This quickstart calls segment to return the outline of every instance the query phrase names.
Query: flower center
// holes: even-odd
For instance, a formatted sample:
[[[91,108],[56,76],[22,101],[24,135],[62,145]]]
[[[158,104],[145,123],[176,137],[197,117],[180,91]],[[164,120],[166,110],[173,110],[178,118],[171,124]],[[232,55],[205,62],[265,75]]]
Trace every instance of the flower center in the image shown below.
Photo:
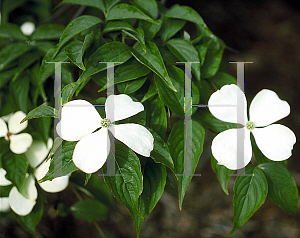
[[[8,140],[9,140],[9,138],[11,135],[11,133],[7,132],[6,136],[5,134],[5,139]]]
[[[253,130],[255,128],[255,124],[253,122],[249,121],[246,123],[246,128],[249,130]]]
[[[101,122],[101,126],[105,128],[106,128],[110,127],[112,123],[111,123],[110,119],[104,118],[106,119],[102,119]]]

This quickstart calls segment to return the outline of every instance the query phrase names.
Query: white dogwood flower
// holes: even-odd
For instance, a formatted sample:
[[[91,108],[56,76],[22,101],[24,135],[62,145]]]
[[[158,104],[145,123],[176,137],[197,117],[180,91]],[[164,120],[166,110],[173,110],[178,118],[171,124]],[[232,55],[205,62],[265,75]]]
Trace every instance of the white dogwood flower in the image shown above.
[[[10,208],[17,214],[21,216],[25,216],[31,212],[36,202],[37,195],[37,191],[35,185],[35,181],[33,177],[27,174],[25,179],[24,186],[24,191],[26,195],[26,197],[24,196],[18,191],[17,187],[13,186],[10,191],[8,197],[1,197],[0,200],[0,212],[5,212],[9,211]],[[2,168],[0,168],[0,186],[10,186],[12,184],[11,181],[7,180],[5,177],[6,171]]]
[[[73,154],[73,162],[78,168],[86,173],[93,173],[102,167],[106,160],[110,150],[110,143],[108,135],[108,130],[110,130],[115,137],[137,153],[147,157],[149,157],[150,153],[153,149],[153,143],[154,139],[151,133],[144,127],[138,124],[130,123],[115,125],[114,122],[130,117],[144,110],[143,105],[139,102],[134,102],[128,95],[123,94],[119,95],[112,95],[107,98],[105,105],[106,118],[102,119],[98,112],[92,104],[84,100],[76,100],[68,102],[63,106],[61,114],[61,120],[57,126],[57,134],[63,139],[69,141],[79,141],[76,145]]]
[[[224,85],[221,89],[213,93],[210,98],[208,104],[210,112],[218,119],[226,122],[237,123],[237,107],[228,107],[228,105],[237,106],[237,98],[243,98],[245,107],[244,110],[244,122],[242,128],[230,129],[219,133],[213,140],[211,148],[213,155],[219,164],[223,165],[230,169],[234,170],[243,168],[250,162],[252,155],[252,150],[250,138],[250,131],[253,135],[258,147],[265,156],[271,160],[276,161],[280,161],[288,159],[292,153],[293,146],[296,142],[296,136],[290,129],[285,126],[278,124],[271,124],[289,115],[290,111],[290,107],[288,103],[280,99],[276,93],[270,90],[266,89],[261,90],[254,98],[250,105],[249,114],[250,120],[247,119],[247,104],[245,95],[237,85]],[[244,160],[238,162],[237,153],[237,136],[238,130],[244,130]],[[217,105],[224,105],[222,108]]]
[[[26,128],[28,124],[27,120],[24,123],[20,124],[20,122],[26,115],[23,111],[18,111],[6,117],[2,118],[0,118],[0,137],[5,137],[5,139],[10,141],[10,148],[13,153],[17,154],[21,154],[25,152],[32,143],[32,137],[31,135],[27,133],[23,133],[17,134]],[[7,120],[8,126],[8,128],[5,121],[6,120]]]
[[[39,180],[44,177],[48,170],[50,165],[50,161],[46,162],[43,162],[51,148],[53,143],[53,139],[49,138],[47,146],[41,141],[34,141],[28,150],[26,151],[25,155],[28,161],[32,168],[35,168],[34,175],[29,175],[27,174],[25,179],[24,188],[25,193],[27,196],[22,195],[15,186],[12,187],[9,194],[9,197],[0,197],[0,212],[5,212],[9,210],[9,206],[17,215],[23,216],[28,215],[32,210],[35,205],[38,194],[36,189],[34,176]],[[54,193],[59,192],[63,190],[68,186],[69,180],[69,175],[56,178],[51,181],[46,181],[39,184],[43,190],[47,192]],[[11,185],[11,182],[5,178],[6,171],[2,168],[0,168],[0,186],[6,186]]]
[[[21,30],[24,35],[28,35],[28,36],[32,34],[34,32],[35,28],[35,24],[31,22],[26,22],[24,23],[20,26]]]

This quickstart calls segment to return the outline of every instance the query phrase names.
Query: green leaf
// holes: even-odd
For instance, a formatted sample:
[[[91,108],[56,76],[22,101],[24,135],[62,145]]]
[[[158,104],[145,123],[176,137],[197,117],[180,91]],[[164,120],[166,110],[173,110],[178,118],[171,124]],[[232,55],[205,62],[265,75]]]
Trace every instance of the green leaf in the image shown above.
[[[96,25],[102,23],[102,20],[99,18],[94,16],[84,15],[82,16],[80,16],[74,20],[66,27],[61,36],[60,39],[59,43],[58,43],[56,51],[54,55],[55,56],[63,45],[69,41],[72,38],[84,30]]]
[[[39,181],[40,183],[45,181],[54,179],[54,178],[63,176],[73,172],[77,170],[78,169],[75,165],[72,159],[73,152],[75,147],[77,143],[77,141],[75,142],[63,141],[62,146],[57,149],[52,159],[51,158],[51,163],[49,169],[49,170],[45,176]]]
[[[53,145],[46,159],[47,162],[50,158],[52,158],[56,151],[61,145],[63,141],[64,140],[60,137],[56,137],[54,141]]]
[[[191,120],[191,126],[185,124],[183,119],[175,123],[169,136],[167,143],[172,157],[174,162],[174,170],[177,180],[178,185],[179,201],[179,206],[181,210],[186,190],[192,178],[199,160],[201,153],[202,153],[205,134],[204,129],[201,124],[194,120]],[[191,140],[191,144],[192,148],[188,148],[189,144],[188,140],[185,141],[185,136],[186,132],[190,127],[192,136]],[[185,158],[185,153],[187,153],[187,158]],[[186,147],[186,152],[184,149]]]
[[[216,41],[217,41],[217,38],[213,34],[208,28],[206,24],[204,22],[201,16],[193,9],[187,6],[180,6],[176,4],[172,8],[168,10],[164,16],[164,17],[169,18],[181,19],[184,20],[194,22],[200,29],[202,34],[203,34],[206,36],[208,36]]]
[[[7,179],[11,181],[18,189],[19,192],[25,196],[27,196],[25,192],[24,187],[25,179],[27,171],[29,165],[24,154],[20,154],[6,153],[2,158],[2,165],[5,170],[6,170],[7,174],[5,175]]]
[[[33,32],[31,36],[31,40],[46,40],[59,39],[61,36],[64,30],[64,26],[55,24],[49,24],[47,25],[42,25],[36,28],[34,32]]]
[[[1,49],[0,54],[0,71],[4,69],[7,66],[13,61],[33,48],[34,47],[26,43],[20,42],[16,43],[13,43],[8,45]]]
[[[25,41],[29,39],[21,32],[20,26],[13,24],[10,23],[0,24],[0,38],[5,38],[14,39],[22,41]]]
[[[4,71],[0,72],[0,76],[1,80],[0,81],[0,89],[9,81],[13,78],[17,70],[18,69],[11,69],[13,70]]]
[[[161,28],[162,24],[162,20],[160,19],[159,19],[155,21],[159,24],[157,24],[147,21],[140,20],[139,23],[139,27],[141,27],[143,29],[145,37],[148,40],[152,40],[157,33]]]
[[[187,62],[185,61],[194,62],[200,62],[199,56],[197,51],[193,45],[187,41],[183,39],[172,39],[167,42],[167,46],[174,55],[181,61]],[[200,84],[200,63],[195,63],[193,64],[192,65],[192,72],[196,77],[196,78]]]
[[[167,176],[166,169],[164,165],[155,163],[154,161],[146,157],[142,167],[143,175],[143,191],[139,199],[139,211],[143,218],[140,217],[134,214],[131,214],[136,226],[137,237],[139,237],[141,227],[142,223],[148,214],[152,211],[163,194]]]
[[[77,40],[73,40],[69,45],[64,48],[64,54],[78,67],[82,70],[85,70],[85,67],[82,61],[83,51],[82,53],[83,42]]]
[[[56,55],[56,51],[57,51],[56,47],[54,47],[49,50],[45,56],[42,61],[42,64],[40,68],[39,75],[39,87],[43,86],[42,85],[46,80],[49,77],[54,73],[55,67],[55,63],[53,62],[62,62],[67,60],[69,58],[62,52],[60,52],[60,53]]]
[[[202,66],[204,63],[208,47],[211,42],[211,39],[206,42],[200,45],[195,46],[195,47],[198,52],[200,59],[200,63],[201,61],[200,65]]]
[[[114,20],[134,19],[145,20],[151,22],[156,23],[154,20],[145,14],[140,10],[136,7],[125,3],[123,3],[115,6],[111,9],[109,11],[106,18],[107,21]]]
[[[15,215],[15,217],[18,223],[27,231],[32,234],[36,237],[38,237],[36,231],[36,227],[39,223],[42,217],[44,209],[44,199],[42,191],[39,188],[38,190],[38,198],[37,198],[35,206],[34,206],[32,211],[27,215],[25,216],[21,216]]]
[[[170,108],[174,113],[183,118],[185,116],[184,109],[184,72],[180,69],[170,64],[167,64],[167,69],[174,86],[177,90],[177,92],[172,91],[160,78],[155,75],[154,76],[154,81],[156,85],[160,99],[162,100],[164,104]],[[199,102],[199,91],[197,87],[192,82],[192,96],[193,94],[192,100],[193,98],[192,104],[198,104]],[[194,113],[197,109],[198,108],[193,108],[192,113]]]
[[[0,198],[5,197],[9,197],[9,194],[13,186],[12,184],[10,185],[5,186],[1,185],[0,188]]]
[[[71,100],[73,96],[80,84],[77,82],[73,83],[72,83],[65,86],[62,90],[61,95],[62,105],[64,105]]]
[[[98,200],[105,205],[111,208],[113,208],[113,201],[112,196],[110,192],[103,181],[97,176],[94,174],[92,174],[87,184],[83,184],[85,183],[85,173],[84,173],[80,171],[77,171],[71,174],[70,180],[79,186],[78,189],[79,189],[94,199],[94,198]]]
[[[150,157],[153,158],[156,163],[160,163],[165,165],[171,169],[173,172],[174,170],[174,165],[173,160],[171,156],[167,145],[162,139],[153,129],[149,128],[147,128],[152,134],[154,138],[154,147],[150,154]]]
[[[223,52],[225,48],[225,46],[221,46],[221,47],[216,49],[211,47],[209,46],[211,46],[213,42],[208,46],[208,51],[207,51],[205,60],[203,64],[202,66],[201,64],[201,69],[202,77],[205,78],[209,78],[215,75],[217,72],[221,63],[222,59]]]
[[[74,216],[80,219],[92,222],[103,220],[108,217],[108,211],[106,207],[103,204],[96,200],[86,199],[79,201],[71,206],[70,209]]]
[[[157,2],[154,0],[146,0],[148,1],[140,0],[132,0],[131,3],[141,10],[150,17],[154,19],[156,19],[158,16],[158,9]]]
[[[146,51],[145,53],[140,45],[141,44],[136,44],[131,51],[132,51],[133,56],[141,63],[145,65],[145,66],[149,68],[161,78],[167,85],[169,87],[174,91],[176,92],[176,89],[173,84],[169,76],[166,68],[160,53],[155,43],[149,42],[147,42],[146,47]]]
[[[111,21],[107,22],[105,27],[102,32],[102,34],[103,34],[114,31],[121,31],[123,30],[130,31],[134,32],[135,30],[128,22],[122,21]]]
[[[233,233],[247,221],[254,213],[265,201],[268,191],[268,186],[266,177],[261,169],[250,164],[246,167],[244,176],[242,175],[238,176],[235,182],[234,187],[234,196],[233,203],[234,213],[233,228],[230,232],[228,236],[229,236]]]
[[[129,212],[140,216],[138,209],[138,199],[143,189],[143,179],[139,160],[135,153],[125,145],[121,144],[115,144],[115,171],[116,175],[109,176],[105,176],[104,179],[108,187],[118,201],[124,205]],[[106,169],[104,165],[103,170],[104,174]]]
[[[232,170],[231,170],[226,167],[223,165],[219,165],[217,161],[213,156],[211,153],[211,166],[216,174],[221,186],[223,190],[226,195],[230,195],[229,194],[227,186],[230,176],[236,171]]]
[[[46,106],[42,105],[38,107],[31,110],[21,122],[22,123],[26,121],[27,120],[35,118],[46,117],[51,117],[55,118],[56,117],[55,113],[55,109],[49,106]]]
[[[122,30],[123,34],[127,35],[139,42],[142,47],[144,51],[146,51],[146,47],[144,38],[144,34],[143,29],[139,27],[138,29],[137,27],[137,31],[129,32],[125,30]]]
[[[106,63],[98,63],[100,62],[119,62],[117,63],[113,64],[116,66],[126,62],[126,61],[132,57],[132,56],[127,45],[120,42],[114,41],[101,46],[96,52],[95,52],[90,56],[86,64],[86,71],[84,71],[78,80],[80,81],[88,77],[104,70],[108,67]]]
[[[184,25],[185,25],[186,21],[184,20],[174,19],[164,18],[161,30],[161,38],[164,43],[173,36],[180,30],[181,30]]]
[[[147,112],[147,126],[152,128],[161,138],[164,138],[167,130],[167,119],[166,110],[164,105],[160,98],[157,95],[156,97],[151,100],[150,101],[149,99],[147,103],[145,103],[145,107]]]
[[[26,113],[27,112],[27,108],[28,96],[30,84],[30,80],[25,74],[24,76],[13,82],[11,82],[10,89],[12,93],[14,100],[19,109]]]
[[[262,169],[267,179],[268,185],[268,195],[271,200],[282,209],[291,215],[295,217],[297,211],[298,203],[298,191],[297,186],[294,179],[287,169],[284,165],[273,162],[269,163],[264,163],[257,166]]]
[[[230,123],[222,121],[214,117],[210,112],[208,108],[199,108],[195,114],[193,115],[195,120],[196,120],[202,124],[206,128],[216,132],[221,132],[229,129],[236,128],[237,128],[237,124],[233,123]]]
[[[130,81],[118,84],[117,86],[120,93],[126,94],[130,94],[136,91],[141,88],[147,79],[147,77],[143,77]]]
[[[157,94],[157,89],[154,82],[152,81],[148,89],[147,93],[146,93],[141,101],[143,103],[150,98]]]

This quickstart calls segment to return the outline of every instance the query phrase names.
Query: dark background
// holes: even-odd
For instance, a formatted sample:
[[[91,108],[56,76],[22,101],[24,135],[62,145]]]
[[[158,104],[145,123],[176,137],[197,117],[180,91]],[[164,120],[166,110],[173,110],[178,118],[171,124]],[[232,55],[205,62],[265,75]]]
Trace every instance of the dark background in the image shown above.
[[[291,114],[279,122],[293,130],[297,138],[300,138],[299,81],[300,51],[300,8],[295,1],[266,0],[254,1],[224,1],[220,0],[202,1],[174,1],[170,0],[165,2],[167,7],[177,3],[190,6],[200,14],[212,32],[222,39],[233,51],[225,51],[224,61],[252,61],[254,64],[246,64],[245,71],[245,91],[249,105],[256,93],[265,88],[275,91],[281,99],[285,100],[291,105]],[[187,191],[181,212],[178,207],[177,194],[168,188],[155,208],[145,221],[141,233],[141,238],[187,238],[216,238],[227,237],[228,232],[232,229],[233,211],[232,203],[234,178],[229,179],[229,196],[224,194],[210,165],[210,152],[206,150],[201,157],[197,172],[202,176],[194,177]],[[268,199],[265,203],[253,216],[249,221],[232,235],[233,238],[244,238],[248,237],[259,238],[295,238],[300,237],[300,213],[299,208],[295,220]],[[76,219],[71,216],[64,218],[56,217],[56,213],[51,203],[59,199],[71,204],[77,201],[69,187],[64,193],[50,195],[48,199],[50,201],[42,221],[38,227],[40,237],[72,237],[76,238],[87,237],[92,238],[101,237],[93,224]],[[135,237],[135,230],[133,222],[129,214],[121,204],[115,202],[116,211],[112,212],[109,219],[98,223],[108,238],[128,238]],[[300,147],[296,142],[292,156],[288,161],[289,170],[295,179],[299,190],[300,186]],[[31,237],[16,224],[5,224],[0,230],[1,237]],[[227,63],[229,73],[236,77],[236,65]],[[206,146],[209,147],[214,134],[207,130]],[[65,13],[71,16],[78,10],[78,6],[73,6]],[[55,1],[54,6],[61,1]]]

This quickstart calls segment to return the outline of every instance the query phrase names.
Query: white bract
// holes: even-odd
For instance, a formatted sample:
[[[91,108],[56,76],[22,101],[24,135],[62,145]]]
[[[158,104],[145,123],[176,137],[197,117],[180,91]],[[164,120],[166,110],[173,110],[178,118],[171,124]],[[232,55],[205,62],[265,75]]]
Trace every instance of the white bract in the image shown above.
[[[26,197],[21,194],[15,186],[10,190],[9,197],[4,197],[0,198],[0,211],[5,212],[9,210],[9,206],[17,215],[24,216],[30,213],[35,205],[38,194],[36,189],[34,177],[38,180],[44,177],[48,170],[50,165],[50,161],[46,162],[43,162],[52,146],[53,140],[49,138],[47,146],[41,141],[34,141],[30,147],[25,154],[29,163],[33,169],[35,167],[34,175],[26,175],[24,186]],[[52,181],[46,181],[39,184],[44,191],[53,193],[62,191],[68,186],[69,180],[69,175],[53,179]],[[7,186],[11,184],[11,182],[5,178],[6,171],[2,168],[0,168],[0,186]]]
[[[290,111],[290,107],[288,103],[280,99],[276,93],[270,90],[266,89],[261,90],[254,98],[250,105],[249,114],[250,120],[247,119],[247,104],[245,96],[241,89],[236,85],[224,85],[221,89],[213,93],[210,98],[208,104],[210,112],[218,119],[226,122],[237,123],[237,106],[237,98],[242,98],[244,101],[244,122],[242,128],[232,129],[227,130],[220,133],[214,138],[211,147],[213,156],[217,160],[219,164],[223,165],[230,169],[234,170],[243,168],[250,162],[252,155],[252,150],[250,138],[250,131],[253,135],[258,147],[265,156],[271,160],[276,161],[280,161],[288,159],[292,153],[293,146],[296,142],[296,136],[290,129],[285,126],[278,124],[271,124],[289,115]],[[244,130],[244,159],[237,158],[237,135],[239,130]],[[234,107],[227,107],[231,105]],[[221,107],[219,105],[225,105]]]
[[[34,32],[35,28],[35,24],[31,22],[26,22],[24,23],[20,26],[21,30],[24,35],[28,35],[28,36],[32,34]]]
[[[10,141],[10,148],[13,153],[17,154],[21,154],[27,151],[28,147],[32,144],[32,137],[31,135],[27,133],[23,133],[17,134],[26,128],[28,124],[27,120],[24,123],[20,124],[20,122],[26,115],[23,111],[19,111],[4,117],[0,118],[0,137],[5,137],[5,139]],[[5,120],[8,124],[8,128],[7,126]]]
[[[153,149],[153,143],[154,139],[151,133],[144,127],[138,124],[130,123],[115,125],[114,122],[120,120],[130,117],[144,110],[143,105],[139,102],[135,102],[128,96],[124,94],[120,95],[112,95],[107,98],[105,105],[106,118],[102,119],[93,105],[85,100],[76,100],[68,102],[63,106],[61,114],[61,120],[57,126],[57,132],[60,137],[68,141],[79,141],[76,145],[73,154],[73,162],[78,168],[86,173],[94,173],[102,167],[106,160],[110,150],[110,142],[108,134],[109,129],[115,137],[137,153],[147,157],[149,157],[150,153]]]
[[[35,168],[34,174],[37,180],[41,179],[45,176],[49,169],[50,164],[50,160],[46,161],[44,161],[48,154],[53,144],[53,142],[52,138],[48,139],[47,147],[44,142],[40,141],[33,141],[32,145],[30,147],[25,154],[26,157],[29,163],[32,168]],[[69,180],[69,175],[65,175],[67,176],[58,177],[50,181],[46,181],[39,184],[42,189],[47,192],[54,193],[59,192],[63,190],[68,186]]]

